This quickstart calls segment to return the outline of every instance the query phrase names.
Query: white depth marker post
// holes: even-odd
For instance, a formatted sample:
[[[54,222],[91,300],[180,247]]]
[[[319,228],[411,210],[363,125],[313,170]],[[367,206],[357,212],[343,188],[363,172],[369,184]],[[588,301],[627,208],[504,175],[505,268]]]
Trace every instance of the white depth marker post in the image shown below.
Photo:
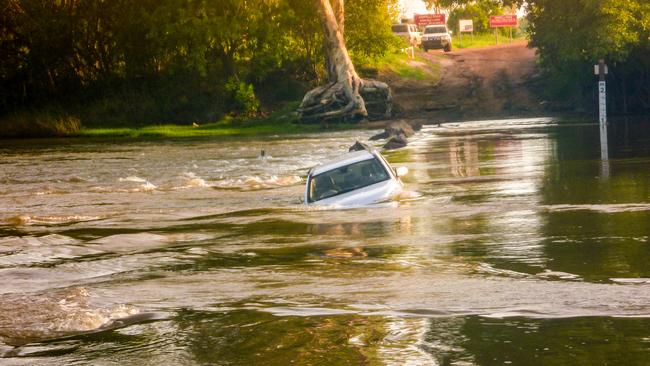
[[[605,76],[607,73],[607,67],[605,64],[603,59],[600,59],[597,66],[599,78],[598,86],[599,96],[599,121],[600,131],[601,153],[601,158],[604,160],[608,160],[607,121],[607,110],[606,85]]]

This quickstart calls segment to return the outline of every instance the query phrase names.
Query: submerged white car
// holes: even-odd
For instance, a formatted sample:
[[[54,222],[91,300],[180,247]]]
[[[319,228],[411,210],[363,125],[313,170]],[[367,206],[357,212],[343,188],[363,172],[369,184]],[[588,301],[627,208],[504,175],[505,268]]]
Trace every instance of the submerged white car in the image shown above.
[[[309,172],[306,182],[304,202],[309,205],[361,206],[384,201],[390,200],[403,190],[403,184],[399,177],[404,176],[409,170],[405,167],[400,167],[394,171],[377,150],[363,150],[348,153],[341,157],[312,168]]]

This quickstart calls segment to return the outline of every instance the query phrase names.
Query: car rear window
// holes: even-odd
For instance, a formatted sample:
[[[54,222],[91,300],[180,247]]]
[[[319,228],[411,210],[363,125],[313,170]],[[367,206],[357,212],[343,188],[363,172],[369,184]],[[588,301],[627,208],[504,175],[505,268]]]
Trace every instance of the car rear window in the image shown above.
[[[404,33],[408,32],[408,25],[404,24],[400,24],[398,25],[393,25],[392,28],[392,32],[397,33]]]
[[[311,177],[309,185],[309,202],[317,201],[345,193],[387,180],[391,177],[383,166],[376,158],[372,158],[328,171],[315,176]]]

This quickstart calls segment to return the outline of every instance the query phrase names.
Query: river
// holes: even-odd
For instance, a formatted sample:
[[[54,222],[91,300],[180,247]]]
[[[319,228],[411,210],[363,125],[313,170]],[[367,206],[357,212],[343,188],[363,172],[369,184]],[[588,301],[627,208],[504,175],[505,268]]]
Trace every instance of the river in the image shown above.
[[[252,365],[484,365],[647,364],[650,354],[650,135],[646,125],[610,126],[609,161],[601,161],[597,125],[568,123],[549,118],[469,122],[426,127],[415,135],[407,148],[384,153],[393,166],[408,166],[409,174],[403,179],[408,193],[393,203],[357,209],[318,209],[302,206],[303,179],[310,167],[344,152],[356,140],[364,140],[378,131],[351,131],[266,138],[90,141],[79,140],[0,141],[0,364],[5,365]]]

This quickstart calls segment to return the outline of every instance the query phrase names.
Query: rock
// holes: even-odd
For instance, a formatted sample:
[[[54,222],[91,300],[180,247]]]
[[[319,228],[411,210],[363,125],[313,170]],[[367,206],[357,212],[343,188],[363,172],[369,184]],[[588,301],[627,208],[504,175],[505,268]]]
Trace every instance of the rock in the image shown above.
[[[423,125],[423,123],[419,121],[410,121],[409,123],[413,130],[415,131],[419,131],[422,129]]]
[[[387,143],[382,147],[387,150],[391,150],[406,147],[408,142],[406,136],[402,133],[399,134],[394,136],[389,139]]]
[[[399,120],[397,121],[393,121],[388,124],[383,132],[375,135],[368,139],[371,141],[386,139],[402,134],[406,137],[410,137],[414,135],[414,131],[420,130],[422,128],[422,124],[418,122],[411,124],[403,120]]]
[[[401,133],[406,137],[410,137],[414,135],[414,130],[410,124],[403,120],[395,121],[389,123],[385,130],[390,136],[397,136]]]
[[[389,138],[391,136],[387,133],[389,132],[384,131],[369,138],[370,141],[374,141],[378,140],[385,139]]]
[[[358,141],[357,141],[349,148],[349,152],[367,150],[371,150],[371,148],[367,145]]]

